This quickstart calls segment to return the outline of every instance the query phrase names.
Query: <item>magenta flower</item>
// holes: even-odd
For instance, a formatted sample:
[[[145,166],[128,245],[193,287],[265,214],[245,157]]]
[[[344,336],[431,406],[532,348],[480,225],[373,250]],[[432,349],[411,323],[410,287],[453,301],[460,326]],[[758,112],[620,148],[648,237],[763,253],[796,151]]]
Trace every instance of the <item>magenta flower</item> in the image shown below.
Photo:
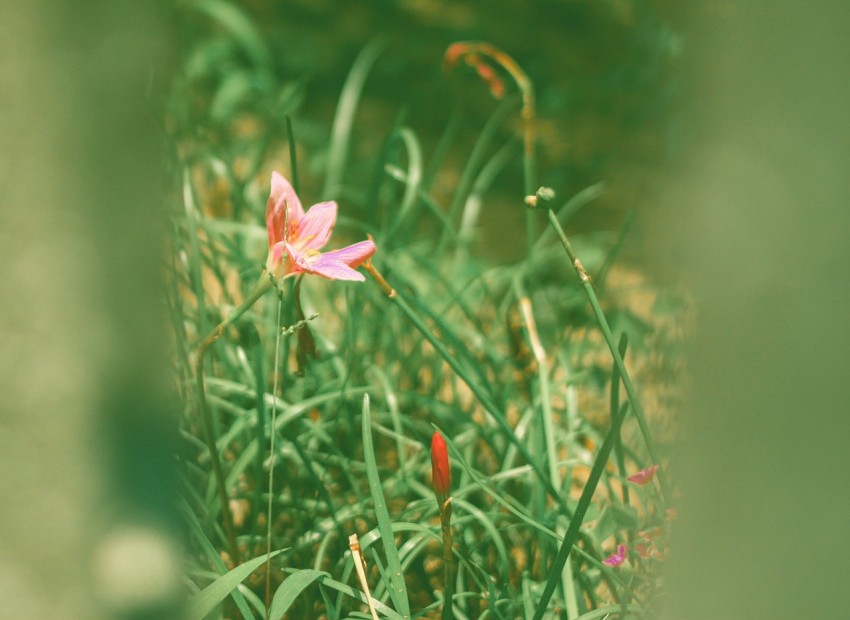
[[[642,486],[648,484],[653,480],[659,465],[653,465],[627,477],[627,480],[634,483]]]
[[[621,565],[626,559],[628,552],[627,546],[624,544],[619,544],[615,553],[609,556],[601,562],[608,567],[616,567]]]
[[[299,199],[290,183],[279,173],[273,171],[271,179],[271,190],[267,205],[266,220],[269,239],[269,252],[266,268],[277,279],[301,273],[310,273],[334,280],[347,280],[362,281],[366,278],[354,269],[374,255],[376,247],[371,238],[340,249],[324,253],[320,251],[328,242],[337,219],[337,203],[332,201],[315,204],[305,212]]]

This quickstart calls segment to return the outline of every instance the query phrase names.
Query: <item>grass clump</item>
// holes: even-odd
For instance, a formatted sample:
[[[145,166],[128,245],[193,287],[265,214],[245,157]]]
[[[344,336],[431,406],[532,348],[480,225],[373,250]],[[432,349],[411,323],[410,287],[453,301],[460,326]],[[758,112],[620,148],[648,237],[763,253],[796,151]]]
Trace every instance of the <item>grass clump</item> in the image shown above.
[[[629,372],[652,366],[649,347],[671,344],[658,311],[618,299],[616,284],[630,279],[616,261],[625,233],[565,236],[570,217],[605,189],[591,186],[559,207],[560,195],[536,185],[534,97],[520,66],[493,46],[450,47],[452,62],[465,59],[496,95],[505,95],[460,169],[452,145],[457,121],[447,118],[445,134],[428,150],[416,132],[416,118],[387,119],[368,154],[351,152],[359,103],[384,45],[374,41],[355,59],[322,148],[303,82],[276,82],[264,41],[251,22],[218,14],[226,4],[206,3],[207,15],[233,25],[219,48],[199,43],[187,52],[175,87],[172,113],[176,174],[171,292],[176,357],[184,398],[182,471],[196,617],[218,612],[226,617],[438,617],[448,618],[641,617],[655,611],[661,584],[658,574],[672,513],[670,472],[654,434],[660,399],[641,399],[655,387]],[[305,253],[302,265],[286,247],[287,277],[268,272],[266,206],[272,170],[286,175],[305,205],[336,199],[340,207],[332,248],[370,236],[378,251],[353,263],[366,282],[334,281],[312,273],[319,248]],[[525,213],[526,226],[509,234],[523,258],[498,264],[479,258],[475,239],[500,173],[518,163],[524,179],[507,200]],[[445,439],[452,479],[449,502],[435,502],[427,449],[437,428]],[[216,75],[209,64],[215,48],[235,60],[226,72]],[[522,117],[518,137],[503,131],[510,118]],[[662,299],[639,277],[628,286]],[[258,92],[253,107],[243,94]]]

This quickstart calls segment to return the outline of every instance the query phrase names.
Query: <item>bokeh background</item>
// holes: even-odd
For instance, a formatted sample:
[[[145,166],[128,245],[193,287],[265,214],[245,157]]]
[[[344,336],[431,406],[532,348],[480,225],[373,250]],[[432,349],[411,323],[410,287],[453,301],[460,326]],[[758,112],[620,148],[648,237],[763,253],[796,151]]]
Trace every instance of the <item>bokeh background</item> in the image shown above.
[[[257,125],[258,111],[294,111],[305,166],[322,167],[337,99],[354,57],[377,36],[385,47],[365,87],[355,152],[375,153],[400,118],[417,129],[427,150],[436,147],[445,122],[458,117],[461,152],[497,104],[463,72],[448,78],[440,68],[442,51],[454,39],[487,39],[515,56],[539,89],[541,182],[569,194],[603,180],[609,190],[574,226],[617,230],[631,211],[636,221],[625,255],[662,282],[684,283],[696,302],[698,318],[691,359],[693,386],[683,417],[677,470],[683,497],[669,567],[669,618],[843,617],[845,605],[838,599],[848,572],[847,402],[848,213],[850,144],[846,111],[850,95],[846,3],[577,0],[465,2],[384,0],[372,3],[247,1],[238,5],[273,45],[265,58],[224,3],[99,1],[63,5],[37,0],[28,4],[4,2],[0,14],[0,260],[0,372],[4,405],[0,409],[0,615],[12,618],[98,618],[140,599],[161,618],[179,592],[179,548],[169,456],[175,431],[167,362],[168,330],[160,285],[172,141],[215,141],[232,132],[267,132],[271,159],[284,137],[283,125]],[[518,186],[521,163],[513,160],[492,189],[480,251],[491,261],[511,259],[515,212],[499,200],[500,184]],[[209,45],[216,62],[181,65],[185,46]],[[373,175],[353,157],[352,175]],[[219,97],[206,114],[197,112],[210,95]],[[221,34],[235,28],[239,45]]]

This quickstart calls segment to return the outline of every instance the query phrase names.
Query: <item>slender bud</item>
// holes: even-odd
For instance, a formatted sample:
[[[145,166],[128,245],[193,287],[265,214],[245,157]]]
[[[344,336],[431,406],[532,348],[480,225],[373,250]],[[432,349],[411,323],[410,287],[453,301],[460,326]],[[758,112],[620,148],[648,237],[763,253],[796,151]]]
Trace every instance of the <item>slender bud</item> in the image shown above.
[[[432,475],[434,492],[441,512],[445,503],[449,497],[450,489],[450,470],[446,444],[439,432],[435,432],[432,439],[431,448]]]

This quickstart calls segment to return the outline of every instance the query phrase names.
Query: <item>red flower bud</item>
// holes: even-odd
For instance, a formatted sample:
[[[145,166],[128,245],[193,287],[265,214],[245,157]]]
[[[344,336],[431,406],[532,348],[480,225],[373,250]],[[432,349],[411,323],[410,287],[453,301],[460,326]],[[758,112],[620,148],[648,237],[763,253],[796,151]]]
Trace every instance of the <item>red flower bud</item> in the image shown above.
[[[434,492],[441,512],[450,492],[450,470],[446,444],[439,432],[435,432],[432,438],[431,449],[432,475]]]

